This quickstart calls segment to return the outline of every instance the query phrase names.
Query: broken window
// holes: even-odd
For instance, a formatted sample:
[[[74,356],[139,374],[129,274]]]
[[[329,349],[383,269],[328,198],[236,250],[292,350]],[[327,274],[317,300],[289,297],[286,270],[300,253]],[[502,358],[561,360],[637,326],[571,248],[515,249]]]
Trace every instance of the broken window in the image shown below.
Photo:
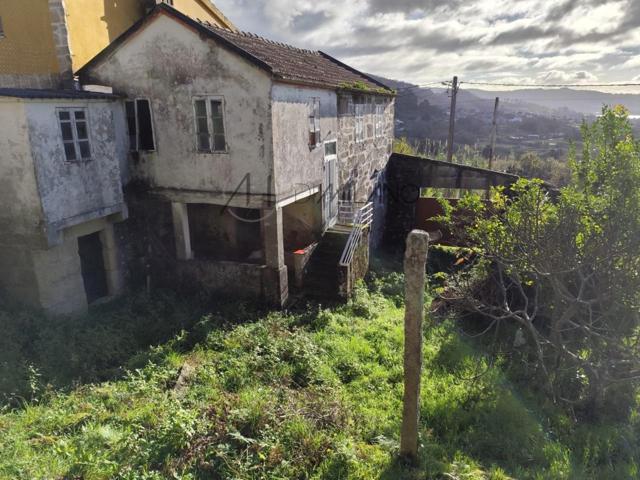
[[[320,145],[321,141],[320,122],[320,98],[312,98],[309,104],[309,145],[312,149]]]
[[[365,104],[361,103],[355,104],[355,141],[360,142],[364,141],[365,135]]]
[[[131,151],[155,151],[155,143],[151,109],[149,100],[145,99],[136,99],[138,100],[125,102],[127,122]]]
[[[58,114],[66,160],[69,161],[85,160],[91,158],[91,149],[90,144],[86,109],[82,108],[69,108],[67,109],[59,109]]]
[[[194,106],[196,125],[196,137],[198,151],[210,153],[215,152],[224,152],[227,150],[224,121],[224,101],[220,98],[199,98],[194,100]]]
[[[385,105],[382,103],[377,103],[375,106],[375,134],[376,138],[381,138],[384,134],[384,121]]]

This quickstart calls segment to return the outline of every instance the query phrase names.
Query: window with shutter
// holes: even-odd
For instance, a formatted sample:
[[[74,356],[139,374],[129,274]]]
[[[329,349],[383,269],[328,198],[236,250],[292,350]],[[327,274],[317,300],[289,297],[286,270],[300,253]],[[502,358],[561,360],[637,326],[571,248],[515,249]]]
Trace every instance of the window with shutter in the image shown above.
[[[312,148],[319,146],[321,142],[320,117],[320,98],[312,98],[309,103],[309,146]]]
[[[130,148],[131,151],[155,151],[155,140],[153,124],[150,101],[147,99],[137,99],[125,102]]]
[[[194,107],[196,127],[196,137],[197,151],[205,153],[222,153],[227,151],[224,111],[224,102],[222,98],[215,97],[194,98]]]

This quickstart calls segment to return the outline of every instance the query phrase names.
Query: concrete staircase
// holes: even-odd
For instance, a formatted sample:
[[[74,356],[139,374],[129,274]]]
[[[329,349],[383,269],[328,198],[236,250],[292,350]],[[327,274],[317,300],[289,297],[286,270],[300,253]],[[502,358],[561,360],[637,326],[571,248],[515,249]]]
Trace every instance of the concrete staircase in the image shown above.
[[[317,248],[313,253],[305,274],[303,292],[305,296],[316,298],[329,299],[336,299],[338,296],[338,266],[342,254],[351,232],[351,227],[334,226],[326,231]]]

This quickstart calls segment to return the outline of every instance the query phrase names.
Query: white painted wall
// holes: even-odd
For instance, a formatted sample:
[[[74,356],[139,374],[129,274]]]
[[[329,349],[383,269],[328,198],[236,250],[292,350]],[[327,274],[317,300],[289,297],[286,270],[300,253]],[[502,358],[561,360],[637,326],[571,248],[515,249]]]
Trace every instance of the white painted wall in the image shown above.
[[[234,191],[247,174],[251,175],[252,193],[266,193],[272,190],[270,176],[273,170],[270,99],[271,79],[265,72],[238,55],[201,36],[175,19],[161,14],[138,32],[101,63],[88,72],[88,82],[112,86],[116,92],[131,98],[142,97],[151,99],[153,112],[157,151],[152,153],[141,153],[139,159],[132,162],[134,176],[149,183],[151,187],[197,192],[226,193]],[[225,104],[225,122],[228,153],[197,153],[193,97],[200,95],[223,96]]]
[[[276,178],[275,186],[278,197],[285,197],[322,184],[323,177],[324,145],[313,148],[309,148],[309,102],[314,97],[320,99],[321,135],[323,142],[337,139],[338,120],[337,115],[337,97],[335,91],[309,88],[275,83],[271,95],[272,103],[274,159]]]
[[[29,140],[46,227],[49,234],[62,229],[124,210],[124,202],[121,181],[121,164],[125,161],[122,157],[126,149],[126,136],[122,128],[122,107],[115,102],[96,100],[52,101],[31,101],[24,103],[29,129]],[[87,112],[92,159],[70,162],[66,160],[57,113],[59,108],[85,108]],[[117,123],[115,117],[121,118]]]
[[[0,99],[0,206],[0,245],[11,243],[22,243],[38,234],[38,227],[42,220],[42,212],[39,199],[36,178],[32,162],[27,119],[23,102],[15,99]]]

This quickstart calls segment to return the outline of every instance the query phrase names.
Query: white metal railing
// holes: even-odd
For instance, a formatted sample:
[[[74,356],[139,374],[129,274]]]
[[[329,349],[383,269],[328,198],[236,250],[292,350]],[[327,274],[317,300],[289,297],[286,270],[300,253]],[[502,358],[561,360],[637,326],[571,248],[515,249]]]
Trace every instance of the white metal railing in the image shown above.
[[[364,208],[366,209],[371,203],[359,202],[339,201],[338,206],[338,219],[337,217],[338,224],[350,226],[356,223],[355,218],[359,211]]]
[[[351,204],[355,212],[351,217],[352,230],[343,251],[339,264],[342,266],[349,266],[353,260],[355,252],[361,241],[363,231],[371,226],[373,218],[373,203],[367,203],[360,208],[353,207],[354,204]]]

